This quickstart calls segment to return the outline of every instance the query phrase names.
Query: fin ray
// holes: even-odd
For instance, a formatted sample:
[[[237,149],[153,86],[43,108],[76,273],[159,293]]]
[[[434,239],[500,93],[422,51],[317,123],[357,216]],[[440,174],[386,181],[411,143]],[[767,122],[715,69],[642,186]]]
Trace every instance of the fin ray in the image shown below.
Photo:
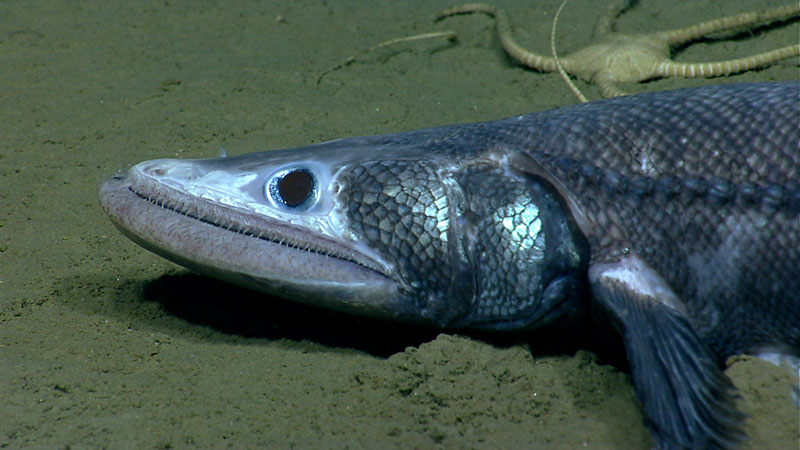
[[[672,291],[655,272],[635,256],[630,256],[619,262],[596,265],[590,269],[590,280],[593,296],[623,336],[635,387],[650,429],[661,447],[702,448],[726,448],[734,446],[746,438],[742,428],[745,416],[734,407],[737,397],[734,386],[717,365],[709,348],[703,342],[681,310],[679,301]],[[628,271],[630,276],[620,277],[620,272]]]

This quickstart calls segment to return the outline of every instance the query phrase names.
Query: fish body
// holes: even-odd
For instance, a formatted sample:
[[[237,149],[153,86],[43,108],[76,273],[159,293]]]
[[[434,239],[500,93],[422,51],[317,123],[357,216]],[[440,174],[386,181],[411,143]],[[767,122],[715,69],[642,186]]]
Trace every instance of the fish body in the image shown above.
[[[729,85],[653,93],[588,103],[494,121],[339,140],[304,147],[204,160],[159,160],[143,162],[102,183],[100,202],[116,226],[135,242],[190,269],[228,281],[306,303],[363,315],[449,328],[527,330],[593,311],[620,333],[647,423],[660,447],[731,447],[741,440],[743,415],[736,410],[734,388],[719,368],[730,354],[770,352],[800,357],[800,82]]]

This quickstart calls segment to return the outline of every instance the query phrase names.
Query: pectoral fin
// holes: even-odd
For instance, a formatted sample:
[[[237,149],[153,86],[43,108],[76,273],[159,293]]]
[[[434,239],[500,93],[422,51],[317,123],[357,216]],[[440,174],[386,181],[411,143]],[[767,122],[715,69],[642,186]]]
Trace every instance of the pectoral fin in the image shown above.
[[[682,309],[683,305],[673,291],[660,276],[637,256],[628,256],[617,262],[592,265],[589,272],[592,294],[601,309],[607,313],[623,337],[636,391],[649,427],[658,441],[659,448],[728,448],[745,438],[741,428],[745,416],[735,409],[735,388],[717,365],[713,356],[693,327]]]

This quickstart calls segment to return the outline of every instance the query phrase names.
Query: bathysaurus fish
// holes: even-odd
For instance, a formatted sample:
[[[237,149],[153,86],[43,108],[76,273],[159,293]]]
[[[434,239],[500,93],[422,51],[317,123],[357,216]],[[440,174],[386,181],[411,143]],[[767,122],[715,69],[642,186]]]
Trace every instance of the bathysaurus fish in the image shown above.
[[[728,356],[743,353],[770,353],[800,356],[800,82],[727,85],[647,94],[588,103],[494,121],[332,141],[300,148],[202,160],[165,159],[143,162],[105,181],[100,190],[101,204],[120,231],[147,249],[198,272],[294,300],[362,315],[454,328],[523,330],[577,317],[607,320],[621,335],[645,418],[658,444],[664,447],[731,447],[741,440],[743,416],[736,409],[734,388],[720,368]]]

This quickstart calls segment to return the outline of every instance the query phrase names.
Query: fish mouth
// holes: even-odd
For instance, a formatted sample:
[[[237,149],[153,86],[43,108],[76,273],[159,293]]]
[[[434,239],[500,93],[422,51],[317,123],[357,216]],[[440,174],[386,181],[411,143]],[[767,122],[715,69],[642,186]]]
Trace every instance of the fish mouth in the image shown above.
[[[325,257],[334,258],[355,264],[378,273],[386,277],[390,276],[390,267],[337,240],[305,228],[262,215],[240,210],[234,207],[220,204],[207,199],[187,194],[132,169],[128,174],[128,188],[134,195],[154,205],[184,216],[219,228],[223,230],[256,239],[263,240],[300,251],[315,253]]]
[[[271,294],[315,305],[357,314],[386,317],[395,320],[411,313],[401,301],[397,282],[392,279],[389,267],[354,249],[329,237],[257,214],[252,214],[189,195],[140,173],[133,167],[128,172],[114,175],[101,184],[99,192],[100,203],[116,227],[126,236],[146,249],[194,271]]]

